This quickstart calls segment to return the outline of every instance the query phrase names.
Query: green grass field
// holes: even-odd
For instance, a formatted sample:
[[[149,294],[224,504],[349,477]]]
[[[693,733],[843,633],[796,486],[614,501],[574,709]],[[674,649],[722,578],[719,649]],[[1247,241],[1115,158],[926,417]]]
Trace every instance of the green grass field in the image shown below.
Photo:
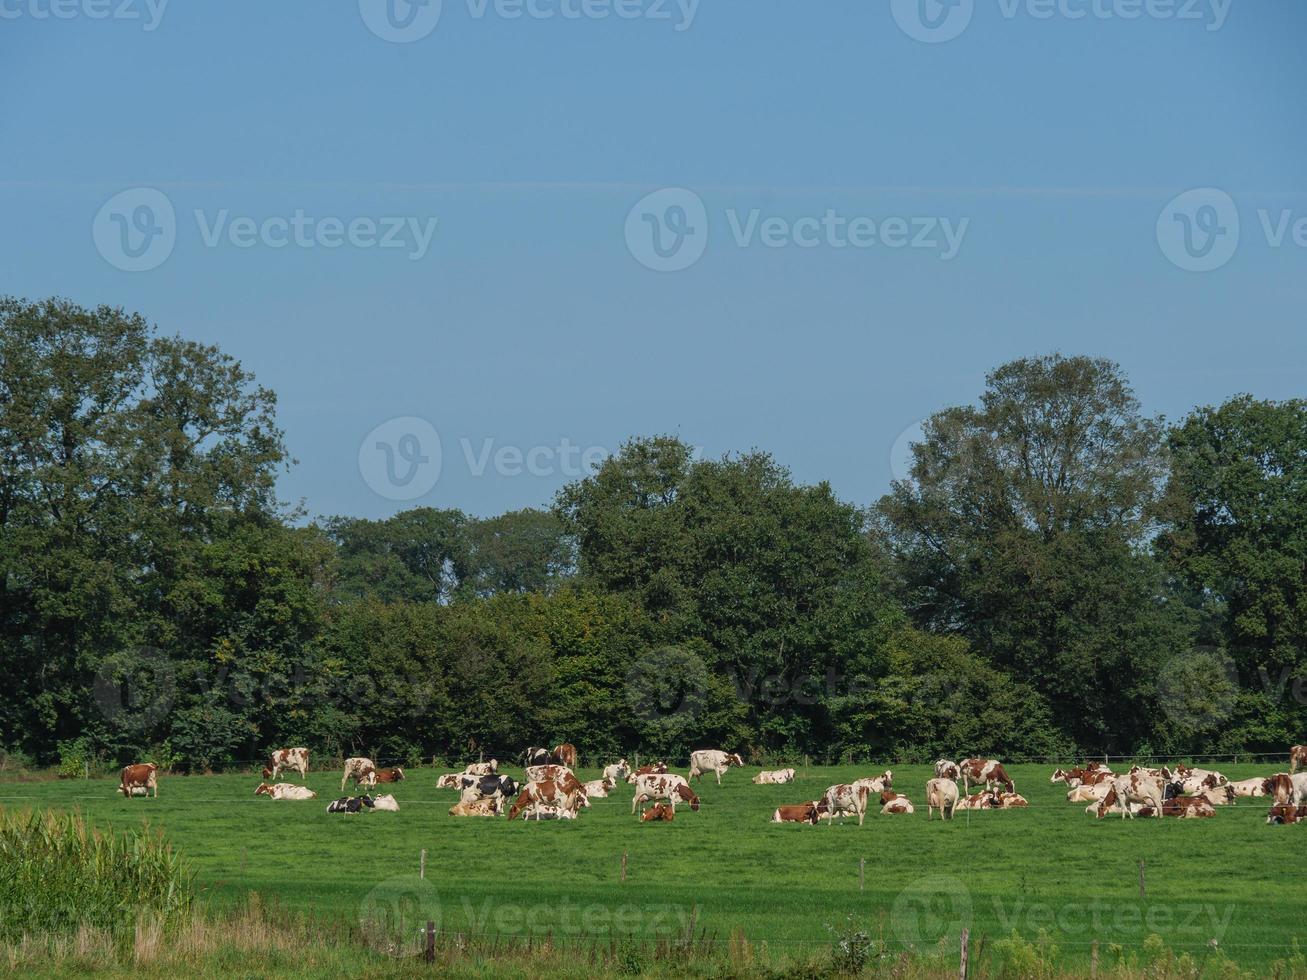
[[[989,940],[1045,930],[1067,959],[1088,958],[1091,941],[1138,949],[1152,932],[1177,951],[1200,952],[1215,938],[1229,958],[1250,969],[1288,955],[1292,938],[1307,944],[1307,826],[1268,827],[1264,799],[1218,809],[1215,820],[1095,819],[1065,800],[1065,786],[1048,782],[1053,766],[1011,766],[1017,788],[1033,805],[1026,811],[959,813],[953,822],[927,821],[923,802],[927,766],[896,768],[894,786],[921,807],[913,816],[868,815],[866,823],[816,827],[769,824],[774,806],[818,796],[828,784],[881,770],[813,767],[789,786],[754,786],[754,768],[730,771],[719,789],[711,779],[700,787],[704,805],[697,814],[679,807],[674,824],[641,824],[631,813],[628,786],[570,823],[450,818],[455,792],[435,789],[435,770],[416,770],[394,789],[402,811],[345,816],[325,814],[325,804],[338,795],[339,775],[311,772],[308,782],[320,795],[311,802],[276,802],[252,795],[257,776],[162,777],[158,800],[122,799],[111,780],[11,782],[0,785],[3,805],[80,807],[95,823],[123,826],[148,818],[191,860],[210,904],[235,904],[251,889],[286,907],[354,919],[375,905],[401,908],[409,931],[431,916],[447,931],[649,939],[682,934],[689,924],[725,942],[735,930],[776,952],[824,947],[851,914],[862,928],[898,948],[954,944],[962,924]],[[1220,766],[1232,779],[1258,775],[1277,766]],[[427,885],[415,881],[422,848],[427,849]],[[1138,862],[1145,861],[1146,895],[1141,897]],[[859,889],[859,861],[865,859],[865,888]],[[627,881],[620,882],[623,852],[627,853]]]

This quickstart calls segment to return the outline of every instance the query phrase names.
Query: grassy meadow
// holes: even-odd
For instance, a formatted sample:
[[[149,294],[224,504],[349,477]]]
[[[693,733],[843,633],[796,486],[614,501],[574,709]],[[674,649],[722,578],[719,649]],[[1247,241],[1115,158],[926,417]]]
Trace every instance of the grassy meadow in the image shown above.
[[[159,799],[122,799],[110,779],[17,781],[0,784],[0,806],[78,808],[96,825],[124,828],[148,819],[189,861],[198,876],[202,903],[215,911],[238,907],[253,890],[265,903],[334,920],[384,922],[406,942],[429,917],[446,933],[654,942],[695,934],[727,944],[734,936],[776,955],[804,955],[830,946],[840,932],[862,930],[894,951],[955,949],[960,928],[969,925],[974,943],[1044,935],[1067,966],[1086,965],[1095,939],[1104,965],[1143,949],[1153,934],[1178,953],[1227,958],[1252,971],[1293,955],[1292,941],[1307,942],[1307,826],[1268,827],[1263,799],[1220,809],[1215,820],[1095,819],[1065,800],[1065,786],[1049,783],[1050,765],[1009,767],[1029,810],[961,813],[950,823],[927,820],[923,803],[927,766],[895,768],[894,786],[920,806],[914,815],[881,816],[874,807],[861,829],[852,821],[815,827],[769,824],[774,806],[816,797],[831,783],[880,772],[851,767],[811,768],[788,786],[754,786],[750,767],[701,784],[702,810],[679,808],[673,824],[642,824],[630,813],[630,788],[623,786],[572,822],[526,822],[448,817],[455,792],[435,789],[436,770],[414,770],[394,788],[401,812],[328,816],[325,803],[339,794],[339,773],[310,772],[307,782],[320,796],[309,802],[277,802],[253,795],[258,775],[161,776]],[[1219,766],[1233,780],[1277,769],[1264,765]],[[420,850],[427,850],[426,881],[417,880]],[[1140,896],[1140,861],[1144,862],[1146,893]]]

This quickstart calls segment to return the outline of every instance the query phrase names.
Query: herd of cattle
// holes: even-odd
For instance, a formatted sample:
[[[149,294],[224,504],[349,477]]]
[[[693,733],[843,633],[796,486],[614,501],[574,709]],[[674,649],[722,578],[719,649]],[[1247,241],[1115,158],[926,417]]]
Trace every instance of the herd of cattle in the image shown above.
[[[713,773],[718,784],[731,767],[745,765],[740,755],[715,749],[692,751],[687,777],[669,771],[664,761],[631,768],[624,758],[605,767],[601,779],[582,782],[574,773],[578,752],[567,742],[551,750],[532,746],[523,755],[525,782],[499,773],[497,760],[472,764],[461,772],[439,776],[436,787],[458,790],[460,799],[449,811],[450,816],[498,816],[507,809],[508,820],[576,819],[592,798],[607,798],[621,782],[633,786],[631,812],[647,822],[671,821],[679,803],[697,812],[701,803],[690,782]],[[1215,807],[1232,804],[1240,797],[1269,797],[1268,824],[1307,822],[1307,770],[1307,745],[1291,746],[1289,772],[1232,782],[1219,772],[1181,765],[1153,769],[1136,766],[1119,775],[1100,762],[1053,773],[1050,781],[1066,783],[1068,803],[1088,802],[1086,811],[1101,818],[1107,815],[1190,818],[1215,816]],[[958,762],[940,759],[924,789],[928,821],[937,809],[942,819],[951,819],[957,810],[1011,809],[1029,806],[998,759],[971,758]],[[854,816],[861,826],[872,800],[878,800],[881,814],[914,814],[910,797],[893,791],[891,770],[878,775],[830,786],[820,798],[774,809],[771,822],[811,824]],[[329,814],[400,809],[393,795],[375,795],[376,786],[405,780],[403,768],[379,768],[367,757],[345,759],[340,791],[350,782],[367,792],[331,801]],[[310,753],[305,747],[274,750],[254,794],[277,800],[310,800],[318,794],[297,783],[270,782],[286,771],[307,777]],[[124,766],[118,791],[127,797],[158,795],[158,766],[148,763]],[[795,769],[763,770],[752,779],[755,784],[784,784],[794,781]]]

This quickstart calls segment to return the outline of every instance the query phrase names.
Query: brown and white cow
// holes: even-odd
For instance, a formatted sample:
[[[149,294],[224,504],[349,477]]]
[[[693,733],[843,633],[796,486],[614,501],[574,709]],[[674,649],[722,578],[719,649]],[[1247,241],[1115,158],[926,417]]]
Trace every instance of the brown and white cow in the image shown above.
[[[1111,788],[1098,805],[1097,816],[1103,818],[1114,806],[1120,810],[1122,818],[1136,816],[1129,808],[1129,803],[1138,803],[1153,808],[1156,816],[1160,818],[1163,810],[1164,794],[1162,783],[1157,779],[1140,772],[1133,772],[1126,775],[1116,777],[1111,784]]]
[[[1275,804],[1268,810],[1267,819],[1267,824],[1292,824],[1307,820],[1307,804],[1296,805],[1284,804]]]
[[[808,823],[815,826],[821,818],[830,814],[823,801],[809,801],[801,804],[779,806],[774,811],[770,822],[783,823],[787,822]]]
[[[1290,747],[1290,767],[1289,771],[1291,775],[1295,773],[1300,766],[1307,768],[1307,744],[1294,745]]]
[[[887,770],[877,777],[866,777],[855,780],[853,784],[856,787],[864,787],[873,795],[892,789],[892,770]]]
[[[632,771],[625,757],[615,762],[604,767],[603,772],[603,779],[610,780],[614,783],[625,781]]]
[[[759,785],[777,785],[792,782],[795,776],[795,770],[791,768],[760,772],[753,777],[752,782]]]
[[[936,778],[957,780],[961,778],[961,771],[957,763],[951,761],[946,759],[940,759],[934,765],[934,777]]]
[[[744,766],[742,758],[737,754],[715,749],[693,751],[690,756],[690,762],[688,774],[691,780],[698,778],[710,772],[716,775],[717,783],[720,787],[722,776],[731,766]]]
[[[462,773],[448,773],[440,775],[436,782],[436,788],[441,789],[460,789],[462,780],[466,774]]]
[[[1179,796],[1164,801],[1161,815],[1186,819],[1191,818],[1209,818],[1215,816],[1215,810],[1209,801],[1201,797]]]
[[[926,800],[928,808],[928,821],[931,817],[934,810],[938,809],[941,815],[941,819],[951,819],[958,804],[959,794],[958,786],[952,779],[944,778],[935,778],[928,781],[926,785]]]
[[[821,799],[833,817],[839,816],[842,821],[845,814],[852,814],[857,817],[859,826],[863,825],[869,796],[871,792],[867,786],[855,784],[836,784],[829,787]]]
[[[1273,796],[1275,804],[1292,804],[1307,803],[1307,772],[1291,774],[1278,773],[1271,776],[1267,781],[1268,795]]]
[[[677,774],[665,773],[643,775],[636,778],[631,814],[634,814],[641,803],[649,801],[666,800],[674,809],[678,800],[689,804],[692,811],[698,811],[700,807],[700,799],[692,791],[686,779]]]
[[[626,777],[626,781],[630,784],[634,784],[638,777],[646,775],[663,774],[668,773],[668,767],[666,761],[658,761],[640,766]]]
[[[963,792],[969,793],[969,782],[983,783],[986,788],[993,789],[1002,784],[1007,792],[1014,792],[1014,783],[1004,769],[1000,761],[992,759],[971,758],[963,761],[960,765],[963,781]]]
[[[393,783],[402,781],[406,778],[403,769],[399,767],[380,769],[375,771],[376,782],[381,783]]]
[[[496,805],[498,801],[489,799],[480,799],[472,801],[461,801],[450,808],[448,812],[450,816],[474,817],[494,817],[499,812]]]
[[[128,798],[133,797],[135,788],[142,787],[151,790],[156,799],[158,794],[157,783],[157,777],[158,765],[151,763],[127,765],[121,771],[120,791]]]
[[[574,776],[572,770],[562,764],[545,764],[526,767],[524,771],[527,781],[532,782],[539,782],[559,779],[565,776]]]
[[[987,789],[960,799],[956,807],[957,810],[973,810],[996,809],[1000,808],[997,795],[994,791]]]
[[[583,784],[583,788],[587,797],[603,798],[607,797],[610,791],[615,788],[615,782],[611,779],[606,777],[598,780],[588,781]]]
[[[1112,783],[1110,780],[1090,785],[1078,785],[1067,792],[1067,799],[1069,803],[1075,803],[1091,801],[1098,802],[1111,791]]]
[[[512,820],[525,811],[527,818],[539,818],[543,810],[562,819],[574,819],[579,804],[575,794],[566,792],[560,784],[551,780],[540,782],[531,782],[521,792],[510,808],[507,819]]]
[[[653,806],[646,809],[641,813],[641,822],[671,822],[675,816],[675,810],[670,804],[662,802],[656,802]]]
[[[341,791],[343,792],[348,781],[353,780],[356,786],[363,785],[373,787],[376,783],[376,767],[372,760],[365,757],[352,757],[345,760],[341,784]]]
[[[276,779],[283,770],[293,770],[298,771],[302,779],[306,777],[309,760],[309,749],[301,747],[279,749],[272,751],[264,775],[265,779]]]
[[[298,784],[288,783],[279,783],[272,785],[261,783],[255,790],[255,795],[266,795],[275,800],[308,800],[316,797],[316,792]]]
[[[1024,797],[1019,794],[1013,793],[996,793],[995,796],[998,802],[998,809],[1004,809],[1025,808],[1029,806],[1028,802]]]
[[[468,764],[463,772],[464,775],[482,776],[493,775],[497,774],[498,768],[498,762],[494,758],[488,761]]]
[[[1271,790],[1270,779],[1266,777],[1255,777],[1248,779],[1231,782],[1230,787],[1234,790],[1236,797],[1259,797],[1269,795]]]
[[[553,758],[557,760],[559,764],[575,769],[577,762],[577,751],[574,745],[570,743],[562,743],[553,749],[552,754]]]
[[[907,796],[889,791],[883,791],[880,796],[881,806],[880,814],[910,814],[914,813],[913,805]]]

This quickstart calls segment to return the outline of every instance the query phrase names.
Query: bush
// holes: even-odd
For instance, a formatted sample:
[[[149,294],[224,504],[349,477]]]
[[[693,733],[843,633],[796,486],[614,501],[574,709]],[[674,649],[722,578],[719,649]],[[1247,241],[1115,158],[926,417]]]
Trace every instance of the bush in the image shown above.
[[[142,828],[120,836],[91,827],[79,813],[34,812],[0,812],[0,937],[12,940],[26,934],[71,934],[84,926],[113,932],[133,928],[140,913],[151,913],[161,922],[177,921],[189,915],[194,900],[194,876],[160,836]]]

